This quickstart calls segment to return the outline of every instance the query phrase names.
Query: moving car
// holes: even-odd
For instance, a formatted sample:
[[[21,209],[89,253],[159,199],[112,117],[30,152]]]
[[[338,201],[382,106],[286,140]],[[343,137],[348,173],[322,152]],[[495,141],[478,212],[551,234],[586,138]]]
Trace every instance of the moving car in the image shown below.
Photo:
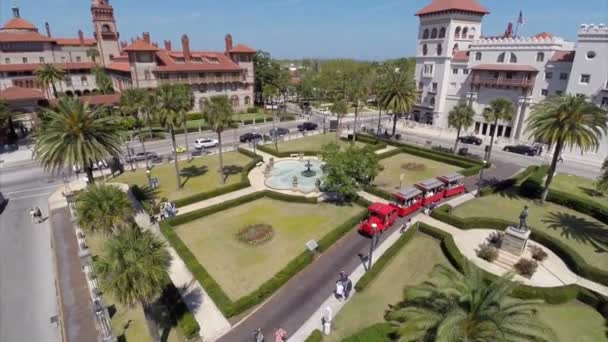
[[[283,136],[289,134],[289,130],[285,128],[281,128],[279,126],[278,128],[274,128],[269,131],[269,135],[272,136]]]
[[[381,203],[374,203],[368,207],[368,217],[362,222],[360,224],[358,229],[360,233],[369,236],[373,236],[382,233],[391,227],[399,216],[396,208],[390,205]]]
[[[250,132],[244,134],[239,137],[240,142],[243,143],[249,142],[254,140],[258,140],[263,138],[261,134],[257,133]]]
[[[206,138],[198,138],[200,139],[196,139],[194,145],[196,149],[200,150],[204,148],[208,148],[215,147],[219,144],[218,140],[214,139]]]
[[[179,145],[175,150],[176,153],[180,154],[186,152],[186,147],[185,147],[181,145]]]
[[[314,130],[318,128],[318,125],[315,123],[309,122],[305,122],[301,124],[297,126],[297,127],[300,132],[305,131],[309,131]]]
[[[503,147],[503,150],[509,152],[525,155],[531,156],[535,156],[537,153],[535,149],[533,147],[525,145],[511,145]]]
[[[482,139],[478,137],[474,136],[462,136],[464,137],[459,137],[459,141],[465,144],[469,144],[480,145],[482,144]]]
[[[132,157],[133,162],[134,161],[144,161],[147,160],[145,159],[152,160],[158,159],[158,155],[154,152],[150,152],[142,153],[144,152],[140,152],[136,154]]]

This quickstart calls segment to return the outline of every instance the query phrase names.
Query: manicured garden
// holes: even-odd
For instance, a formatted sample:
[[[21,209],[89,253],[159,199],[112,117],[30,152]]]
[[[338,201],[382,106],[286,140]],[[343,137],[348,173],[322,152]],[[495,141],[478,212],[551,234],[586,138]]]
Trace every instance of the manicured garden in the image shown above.
[[[261,198],[175,227],[174,231],[230,298],[234,301],[253,292],[282,269],[293,259],[306,250],[305,243],[312,239],[318,240],[348,219],[360,213],[363,209],[357,205],[347,206],[337,206],[329,204],[317,204],[291,203],[268,198]],[[272,228],[274,236],[258,245],[242,242],[236,234],[245,226],[263,224]]]
[[[587,201],[594,202],[600,205],[608,207],[608,197],[604,195],[599,194],[596,190],[595,180],[585,178],[577,176],[565,174],[557,174],[554,178],[550,188],[553,190],[557,190],[576,196],[580,197]]]
[[[589,306],[577,300],[557,305],[548,305],[550,304],[541,305],[538,312],[541,320],[550,326],[559,338],[560,342],[585,342],[606,341],[608,330],[606,326],[606,321],[601,314]]]
[[[219,175],[217,171],[219,167],[218,155],[210,155],[192,159],[191,161],[180,161],[179,164],[182,184],[184,186],[178,190],[176,186],[175,168],[173,162],[155,166],[151,169],[151,177],[159,178],[160,186],[156,191],[157,198],[166,198],[170,200],[179,200],[200,193],[214,191],[241,182],[242,178],[242,173],[247,164],[251,162],[251,158],[243,154],[236,152],[228,152],[223,154],[226,179],[225,184],[220,184]],[[117,182],[144,187],[148,187],[148,181],[144,169],[139,169],[134,172],[128,171],[112,180],[112,182]]]
[[[423,180],[460,171],[459,167],[405,153],[401,153],[381,160],[380,163],[383,169],[375,179],[374,184],[381,189],[388,192],[393,192],[399,188],[401,174],[404,175],[402,186],[411,186],[416,183]]]
[[[483,217],[489,217],[507,220],[515,222],[524,205],[530,206],[530,212],[528,220],[529,224],[534,230],[538,230],[557,240],[561,241],[579,254],[588,264],[605,271],[608,270],[608,226],[589,216],[559,205],[548,202],[542,205],[536,201],[521,197],[511,192],[506,192],[483,197],[466,203],[455,208],[452,213],[460,218]]]
[[[278,143],[279,152],[296,153],[296,152],[313,151],[320,152],[323,146],[332,143],[336,143],[336,137],[335,133],[328,133],[326,134],[318,134],[297,139],[281,142]],[[349,142],[339,139],[338,142],[339,145],[347,145]],[[356,146],[361,147],[366,145],[360,142],[355,142]],[[266,146],[274,151],[274,144],[270,144]]]

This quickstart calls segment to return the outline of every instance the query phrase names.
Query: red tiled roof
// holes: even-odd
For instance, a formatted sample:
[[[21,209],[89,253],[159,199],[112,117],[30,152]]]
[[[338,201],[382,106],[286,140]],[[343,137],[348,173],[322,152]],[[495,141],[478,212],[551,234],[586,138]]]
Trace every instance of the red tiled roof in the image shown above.
[[[519,71],[538,72],[538,70],[530,65],[514,64],[481,64],[474,66],[470,69],[475,70],[498,71]]]
[[[541,39],[548,39],[553,38],[553,35],[550,33],[546,32],[542,32],[533,36],[534,38]]]
[[[155,54],[164,65],[157,67],[155,71],[162,72],[194,71],[239,71],[242,69],[229,58],[222,53],[214,52],[207,52],[195,51],[191,52],[191,58],[213,58],[217,60],[217,63],[210,63],[209,61],[197,62],[190,61],[188,62],[176,62],[174,58],[183,58],[183,52],[160,50]]]
[[[488,14],[489,12],[486,8],[482,6],[475,0],[433,0],[430,4],[419,10],[416,14],[418,16],[426,15],[434,13],[454,10],[470,12],[482,14]]]
[[[37,31],[37,28],[31,23],[24,19],[17,17],[16,17],[9,20],[3,25],[2,29],[9,29],[28,30]]]
[[[70,46],[79,46],[80,44],[80,39],[78,38],[54,38],[55,42],[59,45]],[[84,45],[88,46],[92,46],[97,44],[96,40],[93,38],[85,38],[84,41]]]
[[[27,100],[37,100],[45,98],[41,90],[37,89],[27,88],[13,86],[0,91],[0,98],[8,101]]]
[[[232,48],[229,52],[234,53],[256,53],[257,51],[245,45],[241,44],[238,44]]]
[[[0,31],[0,42],[51,42],[55,40],[46,36],[42,35],[37,32],[33,31],[21,32],[4,32]]]
[[[79,97],[80,101],[86,103],[90,105],[114,105],[120,103],[120,95],[118,92],[113,94],[99,95],[87,95]]]
[[[575,55],[575,51],[556,51],[552,56],[550,60],[550,62],[573,62],[574,60]]]
[[[127,51],[157,51],[160,49],[159,48],[147,42],[142,39],[137,39],[132,43],[122,50]]]
[[[28,64],[0,64],[0,71],[4,72],[19,71],[34,71],[44,65],[40,63],[30,63]],[[91,69],[96,65],[91,62],[78,62],[76,63],[53,63],[53,65],[63,70]]]
[[[459,51],[461,50],[457,51],[456,51],[452,57],[452,61],[459,62],[467,62],[469,59],[469,52],[465,50],[463,51]]]
[[[128,62],[116,62],[116,58],[115,58],[112,63],[109,64],[106,68],[106,69],[123,72],[130,72],[130,66]]]

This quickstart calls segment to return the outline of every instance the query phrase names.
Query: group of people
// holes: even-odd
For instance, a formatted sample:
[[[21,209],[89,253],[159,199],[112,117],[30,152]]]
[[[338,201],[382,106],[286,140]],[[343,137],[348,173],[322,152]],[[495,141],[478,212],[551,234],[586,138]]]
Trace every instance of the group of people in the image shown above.
[[[339,278],[336,282],[336,288],[335,295],[336,293],[336,298],[340,301],[348,299],[352,290],[352,282],[350,278],[348,277],[344,271],[340,271]]]
[[[424,207],[423,213],[429,217],[433,210],[437,208],[437,204],[435,203],[433,203],[429,205]]]
[[[31,208],[29,213],[32,219],[32,223],[37,224],[43,222],[42,212],[40,208],[37,206],[33,208]]]
[[[160,208],[160,219],[162,220],[166,218],[168,218],[175,217],[177,213],[177,209],[175,203],[173,202],[168,201],[166,202],[161,203]]]

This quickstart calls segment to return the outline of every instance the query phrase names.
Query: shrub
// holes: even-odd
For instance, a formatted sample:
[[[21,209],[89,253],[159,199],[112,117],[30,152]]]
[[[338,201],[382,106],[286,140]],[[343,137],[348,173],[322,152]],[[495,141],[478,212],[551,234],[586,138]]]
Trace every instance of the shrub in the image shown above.
[[[192,113],[187,115],[187,120],[199,120],[204,119],[204,114],[202,113]]]
[[[479,249],[476,250],[476,255],[480,258],[485,260],[489,262],[491,262],[495,261],[498,257],[498,249],[488,243],[483,243],[479,245]]]
[[[254,246],[258,246],[267,242],[271,240],[274,236],[274,230],[271,225],[265,224],[251,224],[245,226],[237,232],[236,237],[238,241]]]
[[[249,107],[246,112],[250,114],[258,113],[259,109],[256,107]]]
[[[533,259],[540,262],[544,261],[548,256],[548,254],[540,247],[536,245],[530,245],[529,248],[531,252],[532,256]]]
[[[504,237],[504,233],[495,231],[491,233],[486,240],[489,244],[496,246],[500,246]]]
[[[522,275],[522,276],[530,278],[536,271],[538,267],[538,263],[534,260],[523,258],[522,258],[514,265],[514,269],[516,270],[518,274]]]
[[[323,335],[321,331],[317,329],[315,329],[305,340],[305,342],[321,342],[323,339]]]

